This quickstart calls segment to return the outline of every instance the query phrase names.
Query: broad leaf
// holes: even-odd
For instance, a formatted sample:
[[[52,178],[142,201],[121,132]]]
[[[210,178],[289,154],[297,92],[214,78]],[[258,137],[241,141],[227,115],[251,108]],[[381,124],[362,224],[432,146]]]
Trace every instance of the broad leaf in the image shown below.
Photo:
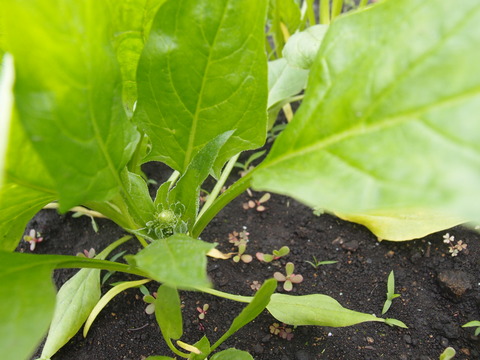
[[[36,150],[56,184],[60,199],[60,207],[63,212],[72,206],[88,201],[109,199],[120,190],[119,173],[129,160],[138,139],[138,134],[128,120],[122,106],[120,70],[111,44],[111,27],[107,3],[90,0],[78,2],[66,2],[59,0],[37,0],[27,2],[16,0],[2,2],[2,10],[10,14],[5,19],[7,34],[7,47],[15,59],[17,79],[15,86],[16,103],[21,121]]]
[[[368,10],[340,17],[330,26],[311,71],[308,89],[303,103],[292,122],[277,140],[269,156],[253,177],[254,188],[290,195],[309,205],[341,213],[396,217],[419,213],[455,215],[475,219],[480,211],[480,203],[471,200],[480,197],[480,172],[480,143],[477,135],[480,131],[480,124],[475,117],[480,110],[480,74],[477,60],[480,56],[480,6],[476,0],[463,1],[461,7],[442,0],[385,1]],[[389,240],[390,232],[386,223],[381,236]],[[424,235],[423,230],[416,233],[412,228],[408,236]],[[436,230],[451,226],[450,221]]]
[[[189,165],[184,175],[178,181],[175,187],[169,194],[169,202],[174,203],[179,202],[185,206],[185,211],[181,218],[188,224],[189,231],[194,223],[198,212],[199,204],[200,187],[209,174],[219,153],[224,145],[232,135],[232,130],[218,136],[211,141],[202,149],[197,153]]]
[[[353,325],[358,323],[370,321],[385,322],[384,318],[378,318],[373,315],[350,310],[341,306],[336,300],[326,295],[317,294],[300,296],[296,296],[280,294],[273,294],[267,308],[268,310],[277,320],[287,324],[296,326],[307,325],[325,326],[332,327],[343,327]]]
[[[278,103],[282,103],[302,91],[305,87],[307,82],[308,72],[307,70],[296,68],[288,64],[286,59],[283,58],[276,60],[268,62],[268,83],[269,87],[268,104],[268,109]]]
[[[16,254],[0,252],[0,319],[0,347],[2,351],[2,358],[8,360],[19,360],[28,359],[40,342],[48,327],[54,310],[55,298],[55,289],[51,279],[51,273],[55,265],[50,262],[34,262],[31,256],[22,256],[23,254]]]
[[[155,14],[158,9],[166,0],[109,0],[109,5],[111,9],[111,17],[113,22],[114,44],[122,75],[123,85],[123,100],[125,108],[130,117],[133,113],[134,103],[137,97],[136,80],[136,72],[139,58],[144,46],[144,42],[148,36],[149,30]]]
[[[28,222],[43,206],[57,198],[56,192],[52,190],[54,186],[41,161],[38,157],[18,120],[18,117],[13,107],[13,101],[11,90],[13,79],[13,63],[11,57],[5,57],[5,62],[0,83],[0,249],[10,251],[15,249]]]
[[[189,359],[194,360],[202,360],[204,359],[210,354],[211,350],[210,346],[210,342],[206,336],[205,335],[193,345],[203,353],[201,354],[190,353]]]
[[[211,357],[211,360],[253,360],[253,358],[248,352],[232,348],[219,352]]]
[[[60,288],[56,298],[57,299],[54,314],[47,338],[41,354],[41,358],[50,358],[77,333],[100,298],[101,294],[100,287],[100,270],[96,269],[81,269]]]
[[[139,62],[138,75],[138,101],[135,119],[152,141],[152,150],[149,159],[162,161],[183,174],[196,154],[212,139],[227,131],[236,130],[224,147],[216,162],[216,174],[227,159],[243,150],[259,147],[264,143],[266,132],[267,71],[264,44],[264,30],[266,11],[266,0],[223,0],[213,1],[184,0],[166,2],[160,9],[155,17],[149,37]]]
[[[309,69],[312,65],[325,35],[328,29],[328,25],[322,25],[314,25],[302,32],[292,35],[286,44],[283,50],[283,56],[291,66],[303,69]]]
[[[178,234],[165,239],[160,239],[155,241],[147,247],[135,255],[126,257],[129,263],[134,265],[146,273],[153,279],[175,288],[184,289],[188,289],[205,286],[210,287],[206,272],[206,253],[216,245],[191,238],[185,235]]]
[[[175,288],[170,287],[166,285],[161,285],[157,291],[157,296],[155,302],[155,316],[163,336],[166,340],[171,339],[179,339],[183,334],[183,329],[180,299],[178,292]]]

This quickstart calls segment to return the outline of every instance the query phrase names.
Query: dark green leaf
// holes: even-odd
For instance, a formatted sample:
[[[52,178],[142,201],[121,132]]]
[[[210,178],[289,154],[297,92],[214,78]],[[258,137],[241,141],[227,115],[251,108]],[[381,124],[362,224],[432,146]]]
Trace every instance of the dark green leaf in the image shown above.
[[[178,339],[182,336],[183,332],[182,316],[180,304],[180,299],[177,290],[166,285],[161,285],[157,291],[157,296],[155,302],[155,314],[157,322],[158,323],[163,336],[166,339]]]
[[[442,0],[384,1],[366,11],[353,13],[336,19],[327,33],[311,71],[308,88],[303,103],[292,122],[279,137],[263,165],[253,176],[253,186],[258,189],[272,191],[292,196],[309,205],[344,214],[356,215],[355,220],[373,228],[384,228],[383,239],[405,239],[405,234],[396,234],[400,226],[390,231],[382,221],[386,217],[402,220],[423,212],[423,225],[431,214],[456,215],[456,219],[478,217],[480,203],[471,200],[480,196],[480,174],[477,170],[480,165],[479,123],[475,117],[480,110],[480,74],[477,60],[480,56],[480,6],[477,0],[465,0],[460,7]],[[425,235],[424,230],[416,231],[413,222],[407,238]],[[451,225],[451,221],[436,225],[438,230]],[[362,214],[373,217],[362,220]]]
[[[264,44],[264,31],[266,12],[266,0],[225,0],[211,1],[185,0],[166,2],[155,17],[149,37],[139,62],[138,75],[138,101],[135,119],[149,136],[153,146],[150,159],[163,161],[171,167],[183,173],[197,153],[213,138],[228,131],[235,130],[216,161],[216,174],[228,158],[243,150],[259,147],[264,143],[266,132],[267,71]]]
[[[210,284],[206,272],[206,253],[216,245],[194,239],[185,235],[177,234],[165,239],[160,239],[155,241],[147,247],[134,256],[126,257],[129,263],[133,264],[146,273],[153,279],[175,288],[184,289],[188,289],[205,286],[210,288]]]
[[[384,318],[378,318],[373,315],[350,310],[341,306],[336,300],[326,295],[316,294],[300,296],[296,296],[279,294],[273,294],[267,308],[268,310],[277,320],[287,324],[296,326],[305,325],[312,325],[334,327],[343,327],[352,325],[363,322],[370,321],[384,322]]]
[[[75,205],[94,200],[107,200],[120,190],[119,173],[129,160],[138,140],[138,134],[127,118],[122,106],[120,70],[111,43],[112,28],[107,3],[91,0],[76,2],[65,2],[61,0],[36,0],[27,2],[15,0],[2,2],[2,10],[10,15],[5,18],[7,33],[7,48],[14,55],[17,77],[15,87],[16,103],[21,121],[35,148],[56,185],[60,199],[60,207],[63,212]]]

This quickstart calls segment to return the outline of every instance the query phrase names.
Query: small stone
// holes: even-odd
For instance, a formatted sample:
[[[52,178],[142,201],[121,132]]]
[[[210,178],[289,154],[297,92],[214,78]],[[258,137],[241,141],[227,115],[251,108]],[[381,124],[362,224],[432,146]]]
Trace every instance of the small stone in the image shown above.
[[[357,250],[359,246],[359,244],[357,240],[353,240],[342,244],[342,248],[348,251],[352,251],[353,252]]]
[[[447,339],[443,337],[442,337],[440,342],[443,347],[445,347],[445,348],[449,346],[449,342],[448,339]]]
[[[366,341],[370,344],[373,344],[374,343],[374,339],[371,337],[366,337]]]
[[[442,290],[448,295],[458,300],[461,297],[469,290],[473,288],[468,274],[462,271],[456,270],[447,270],[439,273],[437,279]]]
[[[262,354],[264,350],[262,346],[260,344],[256,344],[255,346],[254,344],[253,351],[257,354]]]
[[[407,334],[406,336],[405,334],[403,338],[404,340],[407,344],[412,344],[412,340],[411,336]]]

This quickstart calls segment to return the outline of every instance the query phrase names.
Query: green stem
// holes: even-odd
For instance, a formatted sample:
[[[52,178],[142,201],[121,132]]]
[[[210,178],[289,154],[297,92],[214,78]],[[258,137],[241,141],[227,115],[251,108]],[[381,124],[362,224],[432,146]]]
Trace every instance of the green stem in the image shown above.
[[[117,271],[131,274],[147,278],[150,278],[149,275],[140,270],[129,265],[125,264],[118,263],[105,260],[89,259],[81,259],[75,260],[73,256],[60,256],[66,258],[66,257],[70,258],[63,261],[58,261],[55,266],[56,269],[65,268],[92,268],[111,271]]]
[[[192,230],[191,237],[197,238],[208,224],[218,213],[222,209],[235,198],[245,191],[250,185],[251,176],[255,169],[254,169],[241,178],[226,190],[223,194],[218,197],[215,201],[197,220]]]
[[[143,237],[142,237],[137,234],[135,234],[135,235],[137,239],[144,248],[145,248],[149,245],[148,244]]]
[[[201,217],[215,201],[229,176],[235,164],[239,157],[240,153],[234,156],[229,160],[224,169],[219,179],[214,188],[211,192],[207,198],[207,200],[201,210],[197,217],[197,219]]]
[[[307,0],[307,16],[310,26],[312,26],[316,24],[315,14],[314,9],[314,2],[313,0],[309,0],[308,2]]]
[[[360,9],[364,7],[368,4],[368,0],[361,0],[359,4],[359,9]]]
[[[196,287],[195,289],[202,292],[210,294],[215,296],[220,297],[238,302],[249,303],[253,300],[253,297],[237,295],[227,293],[217,290],[209,288],[200,287]]]
[[[96,259],[103,260],[116,248],[132,238],[133,237],[129,235],[125,235],[127,236],[124,236],[112,243],[108,246],[101,252],[95,257]]]
[[[323,24],[329,24],[330,22],[330,0],[320,0],[320,23]]]
[[[190,354],[184,353],[178,350],[173,344],[170,338],[166,337],[164,337],[165,340],[168,346],[171,350],[173,352],[177,355],[188,359],[190,356]]]
[[[343,0],[333,0],[332,7],[331,19],[332,21],[341,14],[343,7]]]
[[[180,172],[179,172],[175,170],[171,175],[167,181],[165,182],[170,182],[169,190],[172,189],[175,183],[178,179],[180,176]]]

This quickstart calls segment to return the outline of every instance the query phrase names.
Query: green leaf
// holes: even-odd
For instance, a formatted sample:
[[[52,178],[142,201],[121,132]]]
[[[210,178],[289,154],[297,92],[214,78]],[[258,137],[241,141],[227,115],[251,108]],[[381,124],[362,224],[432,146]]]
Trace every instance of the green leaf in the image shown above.
[[[330,27],[312,68],[305,98],[293,121],[279,137],[262,167],[254,173],[252,182],[255,189],[272,191],[292,196],[308,205],[339,213],[397,217],[419,213],[452,215],[457,218],[474,218],[480,211],[480,204],[471,199],[480,196],[480,174],[477,170],[480,164],[479,124],[474,115],[480,111],[480,77],[477,60],[480,56],[480,7],[476,0],[467,0],[459,7],[449,2],[434,0],[427,3],[421,0],[407,0],[402,2],[386,1],[364,11],[337,18]],[[390,239],[389,228],[383,228],[383,238]],[[416,237],[414,229],[410,229],[409,237]],[[444,228],[440,223],[436,230]]]
[[[265,281],[261,288],[257,292],[252,300],[242,311],[234,320],[230,327],[224,335],[212,346],[212,350],[216,349],[220,345],[241,328],[253,320],[266,308],[270,301],[270,299],[275,290],[277,286],[277,281],[274,279],[270,279]]]
[[[13,115],[14,103],[13,89],[14,79],[14,66],[13,59],[10,54],[3,56],[3,53],[0,53],[0,188],[4,182],[4,172],[3,172],[8,141],[6,140],[9,133],[10,122]]]
[[[27,359],[32,355],[48,328],[54,310],[55,298],[55,290],[51,278],[51,273],[56,263],[50,262],[32,261],[35,257],[31,255],[0,252],[0,319],[0,347],[2,351],[2,358],[9,360],[16,360]]]
[[[177,340],[182,336],[183,332],[182,316],[178,291],[174,288],[162,284],[157,291],[157,297],[155,303],[155,316],[163,336],[166,340],[171,339]]]
[[[109,4],[111,11],[111,16],[113,23],[113,31],[114,35],[113,39],[114,47],[116,52],[122,75],[123,87],[123,100],[125,109],[129,116],[133,116],[134,103],[137,97],[136,80],[136,73],[138,62],[151,26],[155,13],[166,0],[109,0]]]
[[[219,352],[211,357],[211,360],[253,360],[253,357],[247,352],[240,350],[232,348]]]
[[[286,44],[283,50],[283,55],[290,66],[302,69],[310,69],[315,59],[323,39],[328,29],[329,25],[320,24],[312,26],[302,32],[292,35]]]
[[[439,360],[449,360],[453,359],[456,354],[456,353],[455,349],[451,347],[447,347],[442,353],[439,358]]]
[[[243,150],[259,147],[264,143],[266,134],[267,71],[264,44],[264,30],[266,11],[266,0],[226,0],[210,1],[187,0],[166,2],[155,17],[149,37],[139,62],[138,75],[138,101],[135,119],[152,141],[152,150],[149,159],[162,161],[183,174],[194,157],[210,140],[227,131],[236,130],[223,149],[216,162],[215,170],[217,174],[226,160]]]
[[[182,220],[186,221],[190,230],[194,223],[198,212],[199,204],[199,197],[201,185],[208,176],[221,149],[231,136],[234,131],[230,131],[216,137],[212,140],[199,152],[195,156],[189,165],[184,175],[178,181],[176,185],[169,195],[169,202],[174,203],[179,202],[185,206],[185,211],[182,216]]]
[[[122,173],[123,180],[121,181],[125,184],[128,193],[131,200],[136,205],[134,205],[138,212],[136,216],[141,223],[141,224],[145,224],[149,221],[152,220],[155,212],[155,207],[149,192],[148,187],[146,183],[142,177],[136,174],[129,172],[125,169]]]
[[[165,356],[149,356],[149,357],[145,359],[148,360],[175,360],[175,358],[173,358]]]
[[[79,2],[66,2],[59,0],[38,0],[26,2],[18,1],[4,1],[2,9],[10,15],[5,19],[7,34],[7,47],[15,59],[17,77],[15,87],[16,102],[21,122],[50,175],[54,180],[60,196],[60,207],[63,212],[83,202],[107,200],[119,191],[120,184],[119,173],[131,157],[139,137],[134,127],[130,124],[122,107],[120,70],[110,41],[112,30],[107,3],[90,0]]]
[[[76,334],[81,327],[100,298],[101,294],[100,287],[100,270],[94,269],[81,269],[61,287],[57,295],[55,310],[50,328],[41,356],[47,358],[52,356]]]
[[[287,324],[296,326],[305,325],[312,325],[334,327],[343,327],[352,325],[363,322],[371,321],[384,322],[384,319],[378,318],[373,315],[350,310],[341,306],[336,300],[326,295],[316,294],[300,296],[296,296],[279,294],[273,294],[267,308],[268,310],[277,320]]]
[[[409,328],[401,321],[396,319],[386,318],[385,319],[385,323],[390,326],[395,326],[403,328]]]
[[[211,351],[210,346],[210,342],[206,336],[203,336],[198,342],[193,345],[203,353],[201,354],[190,353],[189,359],[194,360],[203,360],[209,355]]]
[[[305,88],[309,72],[306,70],[293,67],[288,64],[286,59],[283,58],[268,62],[268,85],[269,89],[268,100],[268,109],[279,103],[283,105],[286,102],[293,96],[301,92]]]
[[[177,234],[165,239],[161,239],[157,240],[141,251],[133,256],[125,257],[130,264],[133,264],[146,273],[153,279],[175,288],[184,289],[188,289],[205,286],[210,288],[210,284],[206,272],[206,254],[216,245],[194,239],[186,235]]]

